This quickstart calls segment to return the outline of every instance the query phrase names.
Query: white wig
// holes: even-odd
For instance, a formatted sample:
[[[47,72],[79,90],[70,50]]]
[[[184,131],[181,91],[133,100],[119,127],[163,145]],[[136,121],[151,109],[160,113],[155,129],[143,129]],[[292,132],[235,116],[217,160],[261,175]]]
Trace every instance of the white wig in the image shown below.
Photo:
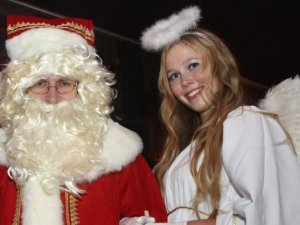
[[[14,129],[22,122],[26,130],[31,125],[33,129],[35,124],[41,124],[41,121],[48,121],[40,116],[44,114],[35,113],[34,109],[28,110],[30,106],[30,97],[26,94],[29,87],[36,83],[39,79],[44,78],[50,75],[59,75],[80,81],[79,82],[78,89],[78,96],[70,105],[69,110],[64,105],[65,110],[56,117],[60,120],[49,120],[54,121],[53,130],[55,130],[55,122],[66,126],[66,130],[56,131],[49,140],[53,142],[57,140],[56,135],[63,137],[64,133],[70,136],[69,140],[76,143],[74,151],[67,147],[72,151],[79,154],[81,146],[90,146],[85,157],[77,163],[90,162],[92,167],[97,161],[97,156],[100,161],[103,137],[106,133],[107,129],[106,119],[113,110],[112,101],[116,95],[116,91],[110,86],[114,84],[114,74],[110,72],[103,66],[101,61],[96,55],[83,45],[65,48],[58,52],[52,52],[35,55],[25,59],[11,61],[3,72],[6,77],[3,81],[4,93],[0,108],[0,123],[2,127],[6,129],[8,137],[14,134],[14,138],[8,145],[7,151],[14,152],[7,154],[14,158],[18,158],[27,151],[19,151],[19,142],[23,146],[33,146],[29,141],[36,140],[38,141],[42,134],[35,132],[37,138],[23,137],[25,133],[18,133],[18,129]],[[28,169],[17,166],[13,167],[9,170],[11,176],[19,183],[24,183],[28,174]],[[74,193],[78,193],[79,191],[74,184],[76,179],[67,180],[71,177],[72,167],[69,172],[64,174],[59,173],[60,180]],[[90,166],[86,166],[81,172],[79,168],[76,176],[79,177],[87,171]],[[63,121],[78,121],[78,125],[73,125],[74,129],[70,130],[68,122]],[[30,121],[20,117],[25,115],[31,116]],[[52,185],[50,180],[45,183],[46,188]],[[88,126],[92,128],[87,132],[83,130]],[[74,117],[71,109],[71,105],[75,108]],[[78,134],[80,138],[74,140],[73,136]],[[36,143],[36,145],[44,149],[43,144]],[[60,137],[60,143],[65,143],[64,139]],[[37,109],[44,107],[41,103]],[[71,154],[69,157],[72,162],[72,156]],[[29,136],[33,132],[27,132]],[[80,112],[88,112],[85,114]]]

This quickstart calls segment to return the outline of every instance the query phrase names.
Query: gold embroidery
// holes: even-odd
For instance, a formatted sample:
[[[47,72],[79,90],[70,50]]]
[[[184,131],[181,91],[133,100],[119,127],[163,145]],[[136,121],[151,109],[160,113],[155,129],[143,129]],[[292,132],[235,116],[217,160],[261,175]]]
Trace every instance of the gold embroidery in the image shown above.
[[[29,22],[19,22],[15,24],[9,24],[7,27],[7,31],[8,35],[10,35],[14,33],[36,28],[47,28],[51,27],[56,28],[68,30],[76,33],[80,35],[86,39],[92,42],[94,42],[94,31],[89,29],[85,26],[84,25],[73,22],[68,22],[57,25],[55,25],[43,22],[37,22],[33,23]]]
[[[66,191],[65,193],[65,203],[66,217],[66,221],[67,225],[70,225],[70,222],[69,217],[70,219],[69,213],[70,215],[69,208],[69,195]]]
[[[18,225],[20,224],[21,212],[21,207],[22,193],[22,189],[19,187],[17,187],[17,191],[16,204],[15,212],[12,225]]]
[[[65,192],[65,201],[66,215],[66,219],[67,225],[79,225],[80,222],[78,214],[77,203],[78,199],[74,196],[70,194],[67,192]]]

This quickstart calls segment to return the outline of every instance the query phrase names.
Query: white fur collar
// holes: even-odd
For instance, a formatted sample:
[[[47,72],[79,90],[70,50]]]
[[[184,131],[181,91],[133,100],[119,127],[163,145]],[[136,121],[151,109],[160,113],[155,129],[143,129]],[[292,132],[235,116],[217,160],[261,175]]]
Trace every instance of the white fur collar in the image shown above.
[[[138,154],[142,152],[143,144],[141,138],[137,134],[132,131],[109,119],[108,122],[108,131],[104,140],[103,146],[103,150],[102,152],[105,163],[106,163],[104,169],[102,165],[90,172],[86,177],[86,181],[91,181],[102,175],[112,172],[119,171],[125,166],[134,161]]]

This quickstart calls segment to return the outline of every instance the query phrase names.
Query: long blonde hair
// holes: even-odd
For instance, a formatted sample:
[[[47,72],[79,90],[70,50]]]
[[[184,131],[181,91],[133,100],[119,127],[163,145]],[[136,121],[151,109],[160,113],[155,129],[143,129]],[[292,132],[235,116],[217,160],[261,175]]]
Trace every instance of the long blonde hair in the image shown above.
[[[191,172],[194,178],[197,189],[194,199],[193,206],[194,211],[197,212],[197,207],[200,202],[206,199],[210,199],[212,204],[213,210],[209,218],[215,218],[220,200],[221,193],[220,188],[220,181],[222,164],[221,149],[223,141],[223,123],[229,112],[244,104],[244,95],[240,80],[240,74],[235,60],[232,54],[220,38],[210,32],[203,29],[198,29],[194,32],[183,35],[177,42],[169,46],[164,49],[161,58],[161,64],[158,85],[162,99],[160,110],[161,118],[166,130],[166,136],[163,148],[162,154],[158,163],[154,168],[154,172],[163,191],[164,188],[163,179],[167,170],[184,147],[186,147],[193,139],[195,142],[191,163]],[[215,94],[210,90],[209,96],[212,96],[211,104],[207,112],[208,116],[205,121],[201,121],[199,113],[191,110],[178,101],[174,96],[171,91],[166,71],[166,57],[170,49],[178,43],[183,43],[199,53],[209,65],[211,69],[208,82],[215,80],[219,81],[220,87]],[[197,162],[201,154],[203,154],[203,161],[199,169]],[[197,31],[199,33],[205,35],[197,35]]]

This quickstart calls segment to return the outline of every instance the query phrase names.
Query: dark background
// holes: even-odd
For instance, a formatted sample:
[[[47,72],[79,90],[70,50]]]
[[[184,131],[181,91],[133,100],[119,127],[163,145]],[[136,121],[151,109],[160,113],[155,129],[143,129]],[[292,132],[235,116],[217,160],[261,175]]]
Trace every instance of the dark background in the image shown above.
[[[0,58],[2,65],[6,60],[4,42],[6,38],[5,15],[10,14],[24,14],[42,16],[51,18],[67,16],[88,18],[93,20],[95,25],[96,45],[98,52],[107,68],[116,74],[119,95],[115,103],[116,109],[113,116],[123,124],[139,133],[145,141],[145,156],[151,163],[161,146],[161,128],[158,116],[159,97],[156,85],[159,65],[159,54],[147,53],[141,49],[139,39],[142,32],[146,27],[151,25],[158,19],[164,18],[186,6],[197,5],[202,9],[202,19],[199,25],[216,33],[225,41],[235,55],[246,85],[254,100],[261,98],[267,89],[285,79],[300,73],[300,0],[279,1],[275,0],[159,0],[67,0],[26,0],[22,1],[0,0]]]

